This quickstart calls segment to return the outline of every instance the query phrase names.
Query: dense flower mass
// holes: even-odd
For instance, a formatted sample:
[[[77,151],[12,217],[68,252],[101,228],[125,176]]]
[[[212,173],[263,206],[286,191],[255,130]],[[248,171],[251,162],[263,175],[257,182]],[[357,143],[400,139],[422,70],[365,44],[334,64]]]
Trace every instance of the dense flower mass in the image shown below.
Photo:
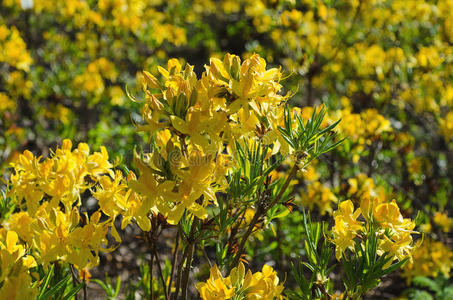
[[[168,60],[167,69],[159,67],[160,80],[147,71],[143,72],[143,87],[146,97],[142,113],[144,124],[138,125],[137,130],[145,132],[149,137],[155,137],[154,152],[147,154],[140,160],[137,156],[135,161],[140,171],[139,179],[130,183],[132,188],[146,198],[169,223],[177,224],[186,209],[203,220],[207,217],[206,206],[210,203],[217,204],[216,192],[225,190],[225,177],[229,169],[227,162],[233,160],[233,153],[236,143],[246,139],[250,141],[254,140],[273,145],[275,154],[280,148],[289,149],[289,146],[280,135],[277,126],[283,122],[282,113],[286,98],[279,94],[281,87],[279,81],[282,75],[279,69],[266,69],[266,62],[257,54],[242,62],[238,56],[227,54],[223,61],[213,58],[199,80],[189,64],[183,67],[177,59]]]
[[[99,251],[111,251],[106,236],[109,230],[116,232],[112,225],[115,215],[111,216],[111,211],[100,194],[100,189],[111,188],[111,195],[118,194],[122,191],[115,190],[112,184],[107,187],[105,183],[115,177],[113,166],[108,160],[108,153],[103,146],[100,152],[91,153],[88,144],[80,143],[76,149],[72,149],[72,144],[70,140],[64,140],[61,148],[57,148],[50,158],[42,159],[33,155],[30,151],[26,151],[18,157],[17,162],[12,163],[14,172],[9,183],[11,187],[9,194],[19,210],[11,214],[8,219],[4,220],[2,226],[21,240],[38,262],[46,266],[55,261],[60,260],[68,262],[80,269],[91,267],[97,265],[99,259],[98,255]],[[93,189],[98,191],[92,195],[98,196],[101,209],[89,215],[79,211],[81,204],[81,195],[85,192]],[[111,217],[105,220],[101,220],[102,211]],[[114,199],[118,201],[119,195]]]

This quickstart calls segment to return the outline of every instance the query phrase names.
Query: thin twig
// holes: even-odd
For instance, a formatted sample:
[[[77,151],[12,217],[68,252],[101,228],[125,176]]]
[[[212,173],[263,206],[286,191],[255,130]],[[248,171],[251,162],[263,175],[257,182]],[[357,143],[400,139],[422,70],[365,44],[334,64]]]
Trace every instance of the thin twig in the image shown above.
[[[185,261],[188,253],[188,248],[186,247],[181,258],[181,260],[178,267],[178,271],[176,276],[176,280],[175,293],[172,298],[172,300],[177,300],[178,298],[181,282],[182,273],[184,264]]]
[[[149,262],[149,277],[150,293],[150,300],[153,300],[154,297],[153,292],[153,271],[154,255],[151,254],[151,258]]]
[[[84,277],[83,280],[83,296],[84,300],[87,300],[87,285]]]
[[[187,300],[188,281],[189,281],[190,270],[192,262],[194,251],[195,246],[194,243],[192,243],[188,245],[188,247],[189,251],[187,257],[186,265],[184,271],[182,281],[182,295],[181,299],[183,300]]]
[[[189,277],[192,262],[194,251],[196,241],[194,237],[195,235],[195,231],[198,225],[199,221],[198,217],[194,217],[194,219],[192,223],[192,225],[189,236],[189,244],[187,245],[188,251],[187,253],[186,264],[182,278],[182,300],[187,300],[187,293]]]
[[[169,280],[168,291],[167,290],[168,295],[171,295],[171,289],[174,272],[174,271],[176,268],[176,264],[178,251],[179,245],[179,230],[177,230],[175,241],[175,248],[172,260],[172,264],[170,276]]]
[[[210,267],[211,268],[212,268],[212,264],[210,260],[208,255],[207,254],[207,253],[204,247],[200,247],[202,252],[208,263]]]
[[[72,264],[70,264],[71,275],[72,275],[73,286],[76,287],[79,282],[77,278],[76,277],[74,268]],[[77,300],[78,300],[78,297],[76,293],[74,296],[74,299]]]
[[[168,295],[165,282],[163,275],[162,269],[161,268],[160,261],[156,247],[153,247],[154,257],[155,255],[156,262],[158,269],[159,274],[161,279],[164,292],[165,300],[168,300]]]

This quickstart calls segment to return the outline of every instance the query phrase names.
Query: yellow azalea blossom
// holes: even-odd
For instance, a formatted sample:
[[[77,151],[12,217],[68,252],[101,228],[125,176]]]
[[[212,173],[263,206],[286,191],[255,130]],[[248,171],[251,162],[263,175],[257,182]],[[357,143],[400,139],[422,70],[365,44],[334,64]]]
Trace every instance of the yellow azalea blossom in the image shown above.
[[[20,35],[20,31],[14,26],[9,28],[5,25],[0,25],[0,51],[3,55],[0,55],[0,62],[5,62],[16,68],[23,70],[28,72],[33,61],[30,55],[27,50],[27,46],[24,41]]]
[[[412,258],[411,254],[413,249],[414,249],[412,235],[411,237],[411,232],[405,232],[401,234],[393,234],[389,239],[385,233],[382,240],[381,238],[378,248],[378,254],[382,254],[382,253],[386,252],[395,257],[400,261],[407,257]]]
[[[120,239],[113,224],[115,218],[129,208],[132,202],[128,200],[133,196],[120,171],[114,172],[113,166],[108,160],[108,154],[105,147],[101,147],[101,152],[90,153],[89,145],[81,142],[74,150],[71,141],[66,139],[48,158],[35,157],[31,152],[26,151],[17,158],[12,164],[15,172],[12,176],[9,183],[12,187],[9,194],[20,210],[12,214],[2,225],[35,249],[34,255],[39,263],[46,265],[54,261],[60,260],[68,262],[80,269],[92,267],[98,264],[100,251],[107,252],[112,250],[106,237],[109,231],[118,243]],[[93,196],[97,198],[101,209],[90,216],[79,213],[78,209],[81,203],[80,195],[86,191],[91,191]],[[34,264],[30,257],[23,261],[25,265]],[[100,222],[101,212],[110,217]],[[8,235],[8,240],[15,240],[9,237],[12,233]]]
[[[333,237],[333,241],[336,246],[336,256],[339,261],[343,253],[347,248],[352,249],[355,243],[355,239],[359,234],[362,239],[369,234],[378,235],[378,255],[388,254],[395,259],[402,260],[408,257],[411,259],[413,251],[418,247],[418,244],[414,244],[412,236],[415,224],[410,218],[403,218],[395,201],[389,202],[384,202],[380,199],[371,197],[364,197],[361,202],[361,207],[354,212],[354,208],[353,203],[349,200],[340,203],[339,208],[334,214],[335,224],[332,229]],[[356,220],[362,213],[366,223]],[[373,233],[368,231],[373,229]],[[393,260],[387,263],[391,264]]]
[[[226,162],[233,162],[234,144],[242,139],[263,141],[273,147],[273,155],[279,151],[290,152],[287,142],[281,137],[277,127],[283,124],[283,105],[287,97],[279,94],[282,87],[279,83],[282,75],[279,69],[266,69],[266,62],[257,53],[241,63],[240,57],[228,54],[222,60],[213,58],[199,80],[190,65],[183,66],[178,59],[169,59],[166,69],[159,67],[160,79],[145,70],[142,74],[142,85],[145,96],[145,104],[142,110],[143,124],[137,125],[137,130],[145,132],[156,142],[156,148],[152,154],[145,155],[141,158],[136,157],[135,162],[140,172],[138,179],[129,182],[129,186],[149,203],[150,207],[167,218],[167,222],[174,224],[178,223],[183,213],[187,211],[202,219],[207,217],[206,205],[217,203],[215,193],[226,188],[226,176],[233,166],[221,167]]]
[[[286,299],[281,295],[284,288],[282,284],[279,284],[279,280],[274,270],[269,265],[264,265],[261,272],[252,273],[249,269],[246,274],[244,264],[240,263],[237,267],[232,269],[229,276],[224,278],[215,264],[210,271],[210,276],[207,281],[198,283],[196,287],[200,294],[201,299],[206,300],[237,299],[235,298],[255,300],[261,299],[265,300]]]
[[[367,221],[370,221],[373,216],[373,212],[375,207],[383,202],[380,198],[368,196],[364,196],[361,200],[360,205],[362,212],[362,214]]]
[[[34,299],[39,293],[37,287],[32,284],[32,279],[28,270],[37,265],[35,259],[31,256],[26,254],[26,249],[20,242],[16,232],[9,230],[5,232],[3,227],[0,232],[0,284],[1,284],[0,293],[7,299],[19,300]]]
[[[18,161],[11,164],[14,168],[15,172],[11,177],[11,183],[12,187],[11,194],[19,205],[24,199],[28,210],[32,215],[38,208],[39,202],[46,194],[50,197],[52,205],[56,206],[61,202],[69,211],[74,202],[80,203],[80,195],[92,185],[86,183],[86,176],[90,176],[95,184],[101,174],[108,174],[114,178],[113,166],[108,160],[108,155],[105,147],[101,147],[101,152],[94,152],[92,155],[87,144],[80,143],[76,149],[72,150],[72,142],[69,140],[64,140],[61,148],[57,148],[52,157],[43,160],[39,157],[35,157],[31,152],[27,151],[20,155]]]
[[[362,228],[362,222],[356,220],[359,216],[361,213],[361,209],[359,208],[354,211],[354,206],[352,202],[353,201],[347,200],[342,202],[339,205],[339,209],[333,214],[335,219],[342,219],[346,223],[350,230],[354,231],[361,230]]]
[[[332,232],[334,237],[333,241],[336,247],[335,252],[337,260],[340,260],[344,251],[349,248],[354,246],[354,238],[356,237],[357,233],[354,231],[348,229],[349,224],[346,223],[343,218],[339,218],[335,220],[335,224],[333,228],[332,227]]]
[[[209,279],[205,282],[198,283],[196,287],[200,294],[200,297],[204,300],[217,300],[226,299],[224,300],[231,299],[234,295],[234,287],[228,287],[224,279],[221,274],[216,265],[210,269],[210,275]]]
[[[99,178],[99,185],[93,193],[93,196],[99,201],[98,203],[103,212],[107,215],[114,218],[119,215],[125,210],[127,209],[127,201],[129,197],[130,192],[121,172],[116,170],[114,179],[112,180],[110,176],[103,176]]]
[[[453,111],[449,111],[444,118],[439,121],[439,128],[440,132],[445,138],[448,141],[452,139],[453,139]]]
[[[398,232],[402,231],[407,232],[412,232],[415,226],[414,222],[408,218],[404,218],[401,214],[398,206],[394,200],[389,203],[383,203],[376,206],[373,210],[373,215],[375,219],[379,224],[383,228],[389,228],[398,233]]]

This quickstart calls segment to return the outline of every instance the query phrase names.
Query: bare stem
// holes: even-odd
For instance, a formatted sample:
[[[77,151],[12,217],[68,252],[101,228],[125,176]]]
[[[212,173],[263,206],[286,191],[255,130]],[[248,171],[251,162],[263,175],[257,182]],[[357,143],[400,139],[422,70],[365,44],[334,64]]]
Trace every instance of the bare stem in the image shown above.
[[[83,296],[84,300],[87,300],[87,284],[85,280],[85,277],[83,280]]]
[[[152,247],[154,248],[152,249],[154,253],[153,253],[155,257],[157,265],[160,278],[162,282],[163,291],[164,291],[165,300],[168,300],[168,295],[165,282],[163,275],[163,273],[161,267],[160,261],[156,247]]]
[[[188,247],[189,249],[187,257],[186,266],[184,270],[182,281],[182,295],[181,299],[183,300],[187,300],[187,295],[188,285],[190,270],[192,262],[194,252],[194,248],[195,244],[193,243],[192,243],[188,245]]]
[[[172,300],[177,300],[178,298],[179,293],[181,284],[182,273],[185,260],[186,260],[188,253],[188,248],[186,247],[183,253],[183,255],[180,262],[178,267],[178,271],[176,277],[176,283],[175,290],[175,294],[173,294]]]
[[[179,244],[179,230],[177,230],[175,241],[175,247],[173,256],[172,261],[171,273],[170,274],[169,283],[167,293],[169,295],[171,295],[171,291],[172,283],[174,272],[176,268],[176,264],[178,252]]]
[[[150,300],[153,300],[154,297],[153,292],[153,271],[154,255],[151,254],[151,258],[149,262],[149,277],[150,295]]]
[[[194,252],[196,242],[195,239],[195,231],[197,227],[199,222],[198,218],[194,216],[194,221],[193,219],[192,225],[189,236],[187,248],[188,249],[187,253],[186,264],[184,271],[182,275],[182,300],[187,300],[187,294],[189,278],[190,271]]]

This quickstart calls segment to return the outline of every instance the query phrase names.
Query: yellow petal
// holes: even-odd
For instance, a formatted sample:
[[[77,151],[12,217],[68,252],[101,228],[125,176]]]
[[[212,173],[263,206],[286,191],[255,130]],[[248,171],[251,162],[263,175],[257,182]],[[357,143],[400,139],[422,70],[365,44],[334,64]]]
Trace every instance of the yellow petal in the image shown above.
[[[22,262],[24,266],[29,269],[37,266],[37,264],[33,256],[29,255],[28,255],[24,257]]]
[[[12,231],[8,231],[7,233],[6,242],[7,249],[10,253],[16,250],[16,244],[18,240],[18,236],[16,232]]]

